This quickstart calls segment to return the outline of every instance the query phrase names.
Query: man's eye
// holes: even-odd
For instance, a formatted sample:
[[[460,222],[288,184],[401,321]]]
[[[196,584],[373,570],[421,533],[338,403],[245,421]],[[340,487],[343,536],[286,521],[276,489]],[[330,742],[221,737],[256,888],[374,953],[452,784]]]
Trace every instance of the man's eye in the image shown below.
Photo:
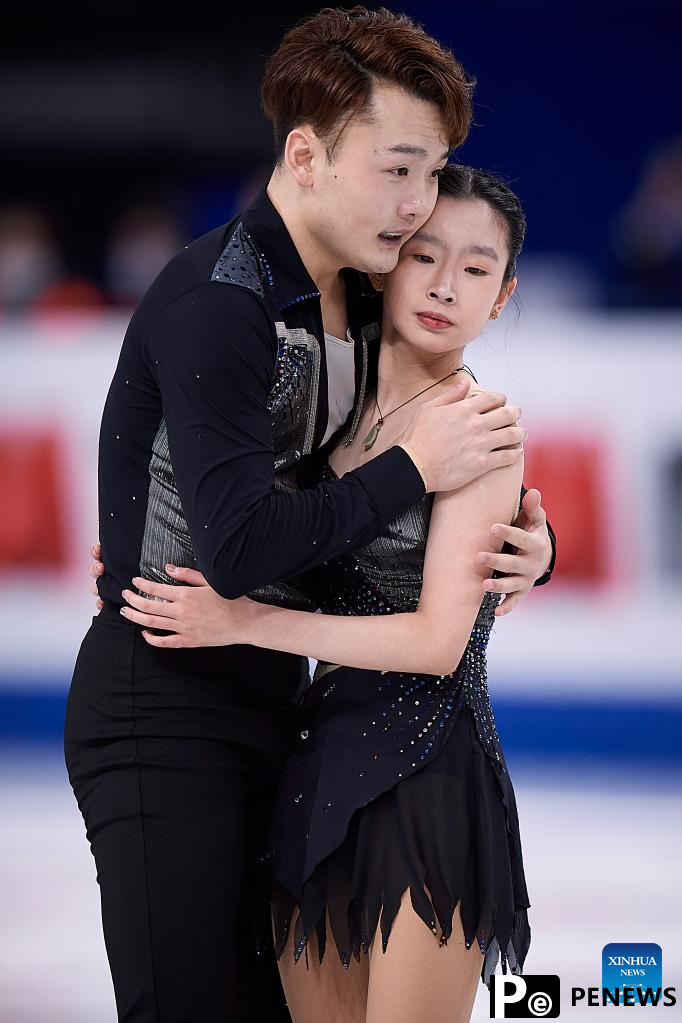
[[[477,276],[488,276],[488,272],[478,267],[466,267],[466,272],[472,275]]]
[[[392,169],[388,172],[400,176],[406,176],[408,173],[408,167],[401,167],[396,169]]]
[[[444,170],[445,170],[447,165],[443,165],[445,166],[439,168],[432,172],[432,177],[437,178],[439,178]]]
[[[414,254],[414,258],[420,262],[425,263],[432,263],[434,262],[433,258],[425,254]]]

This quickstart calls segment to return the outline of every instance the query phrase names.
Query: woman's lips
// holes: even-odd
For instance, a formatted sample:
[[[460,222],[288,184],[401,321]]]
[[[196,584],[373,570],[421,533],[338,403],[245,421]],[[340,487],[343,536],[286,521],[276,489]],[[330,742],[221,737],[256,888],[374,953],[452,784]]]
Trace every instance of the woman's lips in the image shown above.
[[[427,313],[417,313],[417,317],[421,323],[429,329],[442,330],[453,326],[452,322],[444,318]]]

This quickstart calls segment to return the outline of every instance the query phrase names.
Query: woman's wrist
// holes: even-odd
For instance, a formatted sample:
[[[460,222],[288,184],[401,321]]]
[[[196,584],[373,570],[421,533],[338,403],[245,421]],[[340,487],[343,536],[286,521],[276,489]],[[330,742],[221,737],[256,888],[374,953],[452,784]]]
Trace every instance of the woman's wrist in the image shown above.
[[[262,623],[270,606],[247,597],[241,597],[239,601],[239,613],[237,617],[237,636],[232,638],[231,642],[246,645],[259,645],[259,638],[262,634]]]

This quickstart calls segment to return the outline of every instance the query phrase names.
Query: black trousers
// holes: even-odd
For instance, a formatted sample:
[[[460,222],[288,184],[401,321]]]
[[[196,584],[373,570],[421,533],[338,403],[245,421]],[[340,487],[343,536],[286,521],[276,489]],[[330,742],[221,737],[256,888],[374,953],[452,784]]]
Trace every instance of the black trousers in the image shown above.
[[[257,856],[263,851],[278,777],[293,741],[298,701],[307,681],[307,660],[247,647],[162,651],[146,644],[139,627],[121,617],[117,606],[107,602],[81,643],[68,697],[65,725],[65,757],[69,779],[81,811],[97,869],[105,943],[113,980],[119,1021],[127,1023],[227,1023],[231,1021],[267,1023],[289,1020],[271,948],[258,956],[249,938],[250,920],[266,911],[267,887],[258,879]]]

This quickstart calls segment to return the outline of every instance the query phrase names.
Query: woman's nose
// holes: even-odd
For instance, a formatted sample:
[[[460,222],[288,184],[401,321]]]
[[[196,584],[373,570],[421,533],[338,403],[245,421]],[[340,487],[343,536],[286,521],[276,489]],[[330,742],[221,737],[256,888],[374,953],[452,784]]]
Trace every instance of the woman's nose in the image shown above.
[[[453,303],[455,300],[454,290],[449,286],[445,284],[434,286],[429,291],[429,297],[438,301],[449,303]]]

